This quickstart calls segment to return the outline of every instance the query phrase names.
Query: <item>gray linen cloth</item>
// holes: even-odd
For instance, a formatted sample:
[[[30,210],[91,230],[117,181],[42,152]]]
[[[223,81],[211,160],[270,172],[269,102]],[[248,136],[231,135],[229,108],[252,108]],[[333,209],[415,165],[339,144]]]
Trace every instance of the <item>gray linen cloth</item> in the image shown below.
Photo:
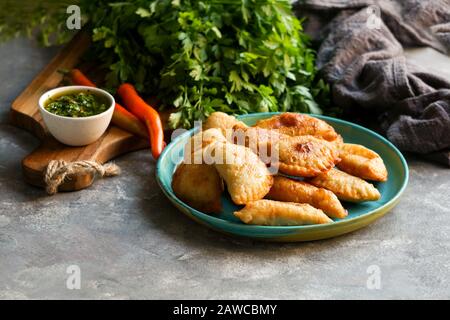
[[[343,1],[337,0],[306,0],[296,3],[297,15],[307,17],[305,29],[320,45],[317,58],[317,65],[325,79],[331,84],[333,103],[338,106],[344,108],[344,117],[364,123],[381,132],[401,150],[417,153],[450,166],[450,82],[433,73],[428,72],[425,66],[418,66],[408,62],[404,56],[403,47],[428,46],[446,54],[450,48],[450,0],[407,0],[403,1],[383,0],[376,1],[364,0]]]

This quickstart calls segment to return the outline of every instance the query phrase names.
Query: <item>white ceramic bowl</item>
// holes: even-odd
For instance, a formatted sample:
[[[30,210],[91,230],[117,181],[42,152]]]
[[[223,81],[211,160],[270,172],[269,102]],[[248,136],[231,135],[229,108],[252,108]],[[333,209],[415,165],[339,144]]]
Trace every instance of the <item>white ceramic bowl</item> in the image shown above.
[[[94,142],[101,137],[106,130],[112,118],[115,104],[114,97],[104,90],[96,88],[84,86],[66,86],[53,89],[43,94],[39,100],[39,109],[45,124],[52,135],[59,141],[67,145],[74,146],[83,146]],[[87,91],[91,92],[105,98],[109,106],[107,110],[99,114],[91,116],[75,118],[57,115],[47,111],[44,107],[48,99],[56,96],[60,96],[65,93],[84,92]]]

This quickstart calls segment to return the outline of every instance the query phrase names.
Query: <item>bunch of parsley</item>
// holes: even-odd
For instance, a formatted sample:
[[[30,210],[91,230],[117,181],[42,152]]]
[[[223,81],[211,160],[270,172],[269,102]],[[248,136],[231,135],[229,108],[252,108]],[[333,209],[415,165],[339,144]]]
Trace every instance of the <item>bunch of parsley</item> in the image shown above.
[[[76,32],[68,30],[66,25],[67,13],[67,9],[71,4],[76,4],[81,0],[38,0],[34,1],[26,0],[0,0],[0,43],[14,37],[22,36],[35,37],[42,45],[47,46],[66,43]]]
[[[86,27],[92,31],[95,54],[108,70],[107,79],[108,86],[115,87],[123,82],[132,82],[142,94],[157,96],[161,101],[163,107],[176,107],[170,118],[171,127],[191,127],[195,120],[204,118],[214,111],[221,111],[232,114],[273,111],[293,111],[322,113],[318,105],[326,105],[328,101],[328,88],[323,81],[317,79],[314,61],[315,57],[301,24],[294,14],[289,0],[138,0],[120,1],[102,0],[96,1],[78,0],[83,13],[90,19]]]

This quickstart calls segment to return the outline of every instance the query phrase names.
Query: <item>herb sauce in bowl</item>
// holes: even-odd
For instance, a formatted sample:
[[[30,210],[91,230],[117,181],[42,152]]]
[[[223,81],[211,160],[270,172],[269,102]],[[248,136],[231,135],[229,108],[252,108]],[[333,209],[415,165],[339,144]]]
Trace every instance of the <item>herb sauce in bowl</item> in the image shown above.
[[[53,136],[57,140],[64,144],[72,146],[82,146],[90,144],[96,141],[105,133],[112,118],[114,111],[115,101],[113,96],[105,90],[84,86],[67,86],[53,89],[43,94],[39,100],[39,109],[43,120],[48,130]]]
[[[47,111],[60,116],[71,117],[75,118],[82,117],[87,117],[99,114],[104,112],[110,107],[106,101],[99,96],[89,91],[80,91],[82,92],[65,93],[59,96],[53,97],[47,100],[44,107]]]

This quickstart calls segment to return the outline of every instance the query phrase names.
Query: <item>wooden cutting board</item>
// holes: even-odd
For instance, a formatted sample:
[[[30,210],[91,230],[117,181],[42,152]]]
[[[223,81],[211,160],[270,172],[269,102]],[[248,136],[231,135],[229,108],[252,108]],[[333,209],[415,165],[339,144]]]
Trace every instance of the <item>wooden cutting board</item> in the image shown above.
[[[41,145],[23,159],[22,166],[25,179],[30,184],[41,187],[45,186],[43,178],[46,167],[51,160],[63,160],[70,162],[81,160],[91,160],[104,163],[124,153],[148,147],[148,142],[112,125],[107,130],[99,140],[89,145],[81,147],[72,147],[62,144],[54,139],[49,133],[41,117],[38,107],[39,97],[45,92],[60,85],[64,76],[57,70],[66,69],[71,69],[77,65],[90,44],[90,38],[84,33],[80,31],[67,46],[63,48],[14,101],[11,110],[11,120],[13,124],[26,130],[41,140]],[[59,188],[60,191],[71,191],[83,189],[91,185],[94,179],[92,174],[71,175]]]

